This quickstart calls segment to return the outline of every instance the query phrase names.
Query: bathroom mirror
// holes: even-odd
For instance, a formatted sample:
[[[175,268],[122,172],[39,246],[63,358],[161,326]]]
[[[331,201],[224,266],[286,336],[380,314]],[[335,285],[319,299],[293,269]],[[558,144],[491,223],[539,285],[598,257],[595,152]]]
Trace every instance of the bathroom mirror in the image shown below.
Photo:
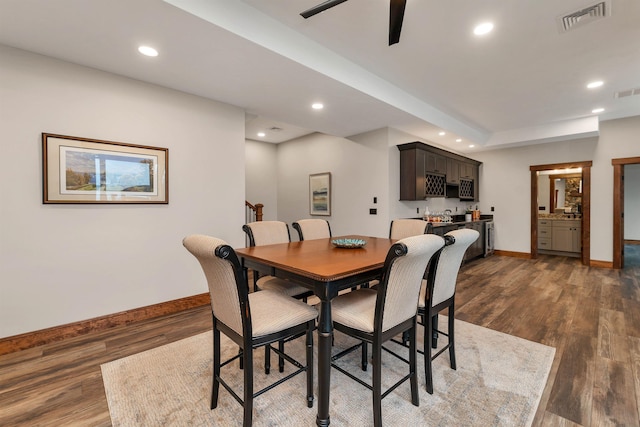
[[[541,213],[581,213],[582,209],[582,171],[579,169],[567,169],[565,170],[541,171],[538,176],[538,211]]]
[[[561,213],[565,212],[580,213],[582,204],[582,178],[581,174],[559,174],[555,175],[549,175],[549,193],[550,197],[549,202],[551,213]]]

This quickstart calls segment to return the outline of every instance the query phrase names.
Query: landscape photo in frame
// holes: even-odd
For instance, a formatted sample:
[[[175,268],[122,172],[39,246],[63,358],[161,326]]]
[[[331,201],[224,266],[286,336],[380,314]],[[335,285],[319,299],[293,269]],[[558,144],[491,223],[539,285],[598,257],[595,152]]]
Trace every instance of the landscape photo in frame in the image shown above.
[[[168,203],[168,149],[107,141],[43,133],[43,203]]]

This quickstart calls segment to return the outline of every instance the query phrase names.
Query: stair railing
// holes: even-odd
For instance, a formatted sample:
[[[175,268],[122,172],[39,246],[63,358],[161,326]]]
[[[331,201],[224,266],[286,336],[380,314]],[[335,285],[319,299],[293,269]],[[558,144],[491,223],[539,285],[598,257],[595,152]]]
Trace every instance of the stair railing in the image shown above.
[[[263,209],[264,205],[260,203],[254,205],[245,200],[246,214],[245,223],[255,222],[256,221],[263,221]]]
[[[263,217],[263,209],[264,205],[260,203],[254,205],[245,200],[245,224],[251,222],[262,221]],[[248,236],[245,236],[245,244],[248,248],[249,242]]]

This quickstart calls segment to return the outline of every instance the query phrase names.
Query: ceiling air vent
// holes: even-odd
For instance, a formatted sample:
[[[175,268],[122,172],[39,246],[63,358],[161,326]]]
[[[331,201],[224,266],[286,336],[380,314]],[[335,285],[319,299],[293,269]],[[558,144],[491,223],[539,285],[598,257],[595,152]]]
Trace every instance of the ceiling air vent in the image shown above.
[[[622,98],[631,96],[640,95],[640,88],[633,88],[635,89],[630,89],[616,92],[614,96],[616,98]]]
[[[604,18],[610,16],[611,16],[611,0],[605,0],[583,9],[566,14],[557,18],[558,27],[560,32],[563,33],[573,29]]]

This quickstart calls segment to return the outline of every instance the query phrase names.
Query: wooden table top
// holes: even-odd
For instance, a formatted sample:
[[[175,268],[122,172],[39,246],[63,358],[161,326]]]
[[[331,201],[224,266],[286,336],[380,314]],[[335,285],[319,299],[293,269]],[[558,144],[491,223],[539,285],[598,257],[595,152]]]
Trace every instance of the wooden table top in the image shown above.
[[[326,282],[340,279],[364,272],[382,268],[389,249],[395,241],[388,238],[380,238],[364,236],[350,235],[329,238],[260,246],[236,249],[238,256],[273,267],[311,278],[315,280]],[[340,238],[353,238],[362,239],[367,242],[363,248],[337,248],[330,241]]]

